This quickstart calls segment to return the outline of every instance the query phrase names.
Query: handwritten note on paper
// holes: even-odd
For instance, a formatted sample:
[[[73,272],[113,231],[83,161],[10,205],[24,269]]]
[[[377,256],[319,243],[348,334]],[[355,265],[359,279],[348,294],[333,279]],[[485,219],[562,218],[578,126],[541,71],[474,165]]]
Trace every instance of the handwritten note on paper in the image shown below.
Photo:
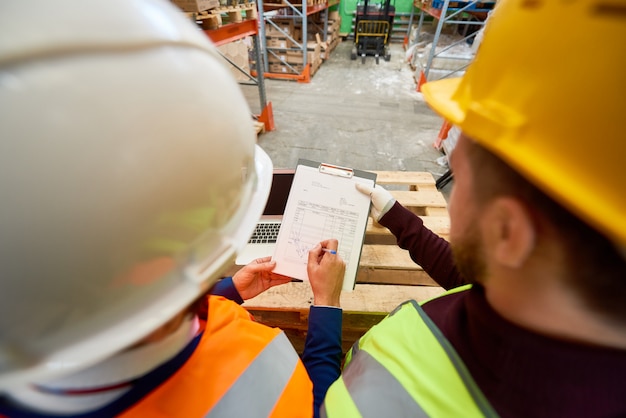
[[[308,160],[300,160],[298,164],[286,207],[273,259],[277,261],[276,273],[303,280],[308,280],[306,269],[309,250],[321,241],[332,238],[339,241],[338,253],[346,263],[346,270],[343,286],[343,290],[352,290],[355,283],[370,205],[370,198],[356,190],[355,182],[373,186],[377,175],[373,173],[349,169],[350,176],[335,172],[323,172],[320,168],[320,163]]]

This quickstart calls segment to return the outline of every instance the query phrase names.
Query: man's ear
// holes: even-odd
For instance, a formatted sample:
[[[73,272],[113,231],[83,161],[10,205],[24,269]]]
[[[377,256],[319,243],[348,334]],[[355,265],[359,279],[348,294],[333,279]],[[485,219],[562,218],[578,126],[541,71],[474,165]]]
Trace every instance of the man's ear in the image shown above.
[[[491,201],[485,209],[482,225],[486,246],[486,250],[492,253],[496,262],[510,268],[517,268],[523,265],[535,247],[536,231],[535,226],[528,210],[517,199],[510,197],[498,197]]]

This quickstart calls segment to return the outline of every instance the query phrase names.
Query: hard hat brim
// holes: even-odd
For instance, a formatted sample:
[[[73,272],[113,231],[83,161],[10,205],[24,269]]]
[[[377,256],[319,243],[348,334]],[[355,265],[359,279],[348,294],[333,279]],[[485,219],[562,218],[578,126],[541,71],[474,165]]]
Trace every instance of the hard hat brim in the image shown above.
[[[267,153],[259,146],[255,144],[255,165],[257,180],[257,185],[250,202],[248,211],[242,220],[235,234],[234,239],[237,253],[246,245],[253,232],[256,225],[262,214],[268,199],[272,182],[273,164]]]
[[[452,123],[457,124],[461,123],[465,116],[465,112],[454,98],[455,93],[458,89],[462,79],[460,78],[455,78],[439,80],[426,83],[421,87],[421,91],[425,100],[433,110]]]

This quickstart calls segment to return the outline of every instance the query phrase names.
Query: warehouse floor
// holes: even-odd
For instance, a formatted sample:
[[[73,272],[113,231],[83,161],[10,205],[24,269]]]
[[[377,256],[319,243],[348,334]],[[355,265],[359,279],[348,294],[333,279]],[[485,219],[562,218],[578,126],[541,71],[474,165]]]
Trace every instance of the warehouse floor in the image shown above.
[[[433,143],[443,122],[424,102],[421,94],[417,92],[412,70],[405,60],[405,51],[401,44],[390,44],[391,59],[388,63],[381,59],[377,66],[374,57],[367,57],[365,63],[350,60],[350,52],[353,42],[348,39],[340,43],[308,83],[271,79],[265,79],[267,100],[272,103],[275,130],[261,134],[257,143],[270,155],[276,168],[290,168],[295,166],[299,157],[367,170],[424,171],[432,173],[436,180],[448,170],[442,163],[443,153],[434,148]],[[260,113],[257,87],[242,86],[253,113]],[[450,185],[441,190],[447,198]]]

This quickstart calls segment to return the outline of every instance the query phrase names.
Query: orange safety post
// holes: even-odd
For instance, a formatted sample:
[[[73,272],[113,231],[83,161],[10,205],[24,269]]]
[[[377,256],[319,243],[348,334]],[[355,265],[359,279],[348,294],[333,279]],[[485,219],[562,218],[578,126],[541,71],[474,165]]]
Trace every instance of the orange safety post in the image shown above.
[[[416,91],[421,93],[421,89],[422,85],[426,83],[427,81],[426,77],[423,71],[424,70],[420,70],[419,81],[418,79]]]
[[[436,140],[434,141],[433,145],[437,150],[441,150],[442,141],[446,139],[448,135],[449,130],[451,129],[452,125],[451,123],[445,120],[444,121],[441,127]]]
[[[275,128],[273,114],[272,103],[269,101],[258,117],[259,122],[264,123],[266,132],[273,131]]]
[[[300,77],[296,80],[300,83],[310,83],[310,63],[307,63],[304,67]]]

